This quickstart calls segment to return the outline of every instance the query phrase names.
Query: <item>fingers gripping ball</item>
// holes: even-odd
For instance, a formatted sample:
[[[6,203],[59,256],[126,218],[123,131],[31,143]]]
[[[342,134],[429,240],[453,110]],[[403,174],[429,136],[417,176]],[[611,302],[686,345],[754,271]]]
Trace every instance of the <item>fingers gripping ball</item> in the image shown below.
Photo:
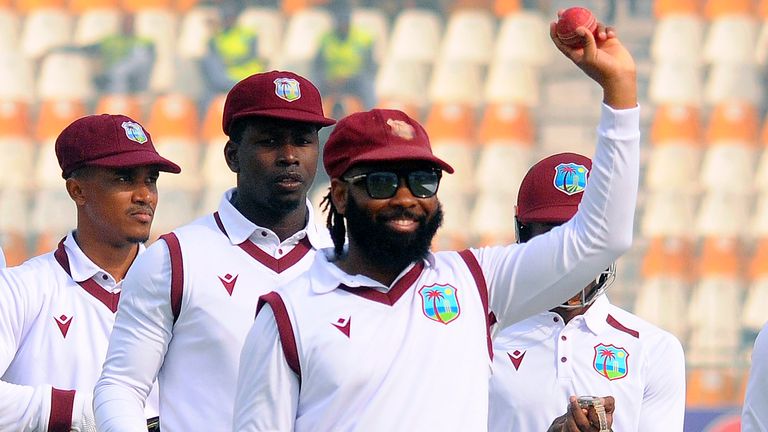
[[[580,7],[573,7],[566,10],[560,15],[556,24],[556,31],[558,39],[563,43],[569,46],[577,48],[584,47],[586,40],[575,31],[579,27],[585,27],[594,34],[597,30],[597,20],[590,10]]]

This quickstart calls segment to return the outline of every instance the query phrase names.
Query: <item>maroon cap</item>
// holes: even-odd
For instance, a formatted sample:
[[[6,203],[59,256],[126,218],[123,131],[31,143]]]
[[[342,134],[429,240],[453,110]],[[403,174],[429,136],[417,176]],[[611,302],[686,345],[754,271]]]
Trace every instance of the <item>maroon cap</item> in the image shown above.
[[[354,113],[340,120],[328,139],[323,152],[323,161],[326,171],[331,178],[338,178],[354,165],[367,162],[384,162],[421,161],[431,163],[451,174],[455,171],[450,165],[433,154],[427,133],[420,124],[401,111],[385,109],[375,109],[370,111]]]
[[[592,164],[590,158],[574,153],[560,153],[548,157],[535,164],[528,172],[522,181],[518,195],[517,212],[517,220],[522,223],[538,222],[561,223],[571,219],[578,209]]]
[[[233,121],[239,118],[253,116],[259,116],[304,122],[325,126],[333,125],[336,121],[324,116],[321,98],[318,89],[308,80],[292,72],[280,71],[271,71],[252,75],[240,81],[229,91],[224,105],[222,126],[224,132],[228,137]]]
[[[101,114],[83,117],[74,121],[61,132],[55,143],[55,152],[65,179],[75,170],[85,166],[94,166],[108,168],[127,168],[141,166],[155,166],[161,171],[178,173],[182,170],[178,165],[160,156],[154,148],[150,135],[139,123],[124,115]]]

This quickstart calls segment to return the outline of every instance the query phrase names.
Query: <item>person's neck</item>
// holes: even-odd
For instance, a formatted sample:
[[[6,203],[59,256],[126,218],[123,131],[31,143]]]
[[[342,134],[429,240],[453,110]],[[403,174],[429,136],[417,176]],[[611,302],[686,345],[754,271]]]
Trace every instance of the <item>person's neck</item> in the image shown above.
[[[571,320],[577,316],[582,315],[588,310],[591,305],[586,306],[578,308],[566,308],[560,307],[550,310],[556,313],[564,320],[564,324],[568,324]]]
[[[292,236],[306,227],[308,220],[308,209],[303,203],[299,208],[282,212],[277,212],[267,209],[259,207],[248,207],[244,206],[240,203],[235,195],[231,202],[236,209],[248,220],[258,226],[272,230],[278,237],[281,242]]]
[[[351,243],[346,254],[337,258],[335,262],[338,267],[345,272],[351,275],[359,274],[370,278],[386,286],[390,287],[407,266],[397,265],[387,266],[370,260],[366,255],[362,253]]]
[[[89,232],[88,230],[78,227],[74,234],[74,238],[80,248],[87,257],[95,264],[113,277],[118,282],[122,280],[138,254],[139,244],[126,242],[119,245],[109,243],[105,241],[99,236]]]

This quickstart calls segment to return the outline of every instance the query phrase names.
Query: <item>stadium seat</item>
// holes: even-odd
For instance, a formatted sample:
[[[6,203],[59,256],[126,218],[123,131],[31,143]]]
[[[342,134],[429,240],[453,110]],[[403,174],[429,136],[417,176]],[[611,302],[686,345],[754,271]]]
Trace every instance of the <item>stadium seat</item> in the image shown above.
[[[28,138],[31,132],[29,112],[29,106],[25,101],[5,100],[0,99],[0,139],[9,138]],[[9,153],[4,153],[0,153],[6,155]],[[0,182],[0,185],[4,183]]]
[[[20,43],[20,48],[23,55],[31,59],[36,59],[47,53],[52,49],[70,44],[72,39],[73,29],[73,22],[72,18],[64,8],[44,8],[30,11],[24,21],[21,32]]]
[[[33,81],[34,74],[31,62],[20,53],[15,51],[4,51],[0,50],[0,99],[5,100],[20,101],[31,103],[35,98],[35,91]]]
[[[487,104],[482,116],[481,123],[478,133],[478,141],[486,145],[496,142],[513,143],[517,145],[528,146],[534,142],[534,125],[529,110],[524,106],[506,103],[499,103],[497,104]]]
[[[644,210],[640,221],[642,235],[649,238],[654,237],[669,237],[687,239],[693,238],[694,232],[692,221],[695,214],[695,198],[691,193],[675,192],[667,190],[649,192],[645,194]]]
[[[484,113],[479,133],[479,140],[480,144],[477,164],[474,181],[482,192],[491,192],[505,194],[514,202],[521,180],[533,162],[533,129],[528,111],[523,107],[511,105],[489,105]]]
[[[0,52],[10,52],[17,51],[19,42],[18,39],[20,23],[20,16],[11,7],[0,7]]]
[[[507,245],[516,242],[516,233],[514,220],[515,212],[516,194],[503,194],[496,191],[486,191],[479,194],[470,214],[469,224],[471,235],[477,239],[477,246]],[[520,179],[510,179],[509,183],[519,183]]]
[[[469,220],[470,220],[470,198],[465,194],[449,190],[441,185],[438,195],[445,215],[443,224],[433,241],[433,250],[462,250],[470,245],[471,236]],[[452,176],[450,175],[443,177],[446,178]]]
[[[704,3],[704,13],[705,17],[713,21],[724,17],[737,16],[749,16],[754,14],[754,0],[706,0]]]
[[[689,141],[693,143],[698,143],[703,137],[700,118],[700,113],[698,108],[694,106],[673,104],[662,104],[655,109],[651,127],[651,131],[650,138],[653,145],[660,144],[669,141]]]
[[[197,194],[167,186],[164,182],[174,175],[167,175],[161,179],[165,186],[159,189],[158,204],[152,226],[153,237],[159,237],[159,235],[169,232],[178,227],[194,220],[199,214],[197,211]]]
[[[44,100],[40,102],[38,113],[38,117],[35,123],[34,132],[34,138],[38,141],[44,141],[56,138],[62,130],[74,120],[86,115],[85,105],[82,101],[72,100],[57,100]]]
[[[123,10],[129,13],[140,13],[151,10],[171,10],[173,7],[173,2],[170,0],[119,0]]]
[[[194,101],[180,94],[173,94],[160,97],[155,100],[150,113],[147,128],[150,132],[158,152],[176,163],[182,167],[182,174],[163,176],[163,185],[175,191],[197,191],[201,185],[199,173],[200,153],[198,113]],[[181,198],[173,198],[180,202]],[[182,207],[187,204],[177,204]]]
[[[686,313],[690,287],[691,246],[687,241],[679,239],[655,237],[650,239],[650,244],[644,255],[642,265],[642,277],[634,305],[634,312],[639,316],[671,332],[681,340],[684,340],[687,332]]]
[[[491,65],[484,86],[484,99],[486,103],[511,103],[534,107],[538,105],[540,99],[539,74],[535,67],[521,63],[495,61]]]
[[[702,55],[705,62],[714,64],[725,63],[748,64],[754,61],[754,49],[758,34],[757,23],[753,16],[746,14],[729,14],[716,17],[711,22],[705,38]],[[732,1],[727,0],[728,4]]]
[[[177,42],[177,56],[190,59],[200,59],[205,55],[208,47],[208,43],[214,32],[213,23],[217,20],[219,15],[218,11],[215,7],[207,6],[197,6],[185,13],[181,19],[180,25],[179,36]],[[262,41],[260,38],[259,43],[259,49],[262,50]]]
[[[16,0],[11,3],[15,3],[16,10],[21,13],[26,14],[32,13],[42,9],[63,9],[66,5],[66,0]]]
[[[224,106],[227,94],[221,93],[213,97],[206,108],[201,133],[202,141],[206,143],[212,142],[216,142],[222,146],[226,142],[228,138],[224,133],[222,129],[222,119]]]
[[[699,192],[701,187],[699,180],[700,173],[699,169],[702,157],[702,150],[697,142],[684,140],[667,140],[653,143],[649,151],[644,178],[647,189],[653,192],[662,192],[666,190],[673,192],[687,193],[691,194]]]
[[[756,158],[756,148],[758,132],[758,120],[756,108],[750,104],[732,102],[718,105],[712,112],[707,130],[707,138],[708,144],[704,151],[704,155],[701,172],[701,182],[705,189],[715,191],[729,191],[733,193],[746,193],[751,192],[753,184],[754,163]]]
[[[539,136],[537,149],[540,157],[555,153],[564,152],[571,152],[588,155],[594,155],[596,139],[596,134],[594,125],[588,125],[573,121],[559,121],[555,122],[544,122],[539,129]]]
[[[434,103],[449,103],[464,104],[475,106],[480,104],[482,97],[482,91],[483,83],[482,70],[480,66],[467,63],[441,62],[435,66],[429,85],[428,96],[430,101]]]
[[[537,66],[542,66],[550,61],[556,50],[549,38],[549,28],[546,19],[539,13],[527,11],[522,11],[505,16],[502,20],[493,52],[493,61],[519,63]]]
[[[700,14],[700,0],[654,0],[653,10],[656,18],[660,20],[675,15],[696,15]]]
[[[508,15],[511,15],[520,11],[522,7],[520,0],[493,0],[493,10],[496,15],[497,16],[502,18]]]
[[[733,364],[728,364],[723,367],[699,367],[691,368],[687,371],[686,390],[686,404],[688,407],[705,408],[715,408],[739,404],[741,401],[738,397],[738,389],[740,385],[740,374],[737,370],[733,368]]]
[[[697,267],[699,278],[693,289],[688,310],[688,323],[691,333],[688,345],[688,361],[694,364],[732,365],[740,344],[740,319],[743,291],[743,281],[741,277],[741,259],[744,257],[738,240],[722,238],[716,235],[705,239]]]
[[[442,32],[442,22],[438,14],[434,11],[426,9],[403,9],[395,19],[390,39],[387,57],[389,60],[417,62],[430,65],[435,60],[438,53]]]
[[[90,59],[83,54],[75,52],[52,52],[44,57],[41,64],[39,77],[37,81],[37,94],[41,99],[52,100],[78,100],[89,103],[96,95],[96,89],[93,82]]]
[[[262,7],[250,6],[241,12],[238,18],[238,23],[242,25],[250,28],[258,34],[258,44],[259,56],[273,62],[277,56],[281,54],[280,50],[280,45],[283,35],[285,25],[283,17],[278,9],[267,7]]]
[[[27,241],[28,235],[28,196],[27,191],[6,185],[0,189],[0,240],[6,260],[7,266],[13,266],[18,265],[30,257]]]
[[[751,194],[740,193],[725,191],[706,191],[702,197],[695,221],[696,234],[703,237],[712,236],[719,236],[727,238],[732,238],[744,236],[748,234],[749,211],[751,203]]]
[[[298,11],[290,16],[284,36],[282,45],[279,51],[280,55],[276,56],[273,65],[273,69],[291,70],[301,75],[307,76],[311,75],[313,62],[319,47],[320,39],[324,33],[330,30],[333,25],[333,18],[325,9],[314,8]]]
[[[61,171],[59,170],[58,182],[55,186],[40,188],[35,192],[30,221],[30,228],[37,237],[32,253],[36,255],[49,252],[56,248],[57,243],[71,230],[76,227],[76,210],[75,205],[68,194],[60,175]]]
[[[68,0],[68,9],[76,15],[84,15],[93,11],[104,10],[119,10],[120,5],[118,0]]]
[[[761,190],[754,199],[756,202],[749,225],[747,228],[747,233],[749,237],[757,239],[768,236],[768,192]]]
[[[651,59],[655,61],[678,62],[693,64],[700,64],[702,60],[701,54],[704,35],[704,23],[698,15],[681,15],[676,14],[657,20],[654,30],[651,45]]]
[[[120,10],[116,7],[106,8],[90,8],[83,11],[76,22],[73,39],[73,43],[79,46],[83,46],[95,44],[104,38],[108,36],[120,34],[121,30],[121,21],[122,19]]]
[[[178,21],[178,15],[170,9],[156,8],[141,8],[135,12],[134,21],[134,30],[137,36],[144,37],[153,41],[156,55],[149,85],[150,89],[156,92],[168,91],[173,89],[177,66],[175,57]]]
[[[483,65],[488,63],[493,52],[494,34],[494,23],[492,14],[486,10],[478,9],[460,9],[450,14],[440,49],[440,60],[446,62],[455,62],[477,64]]]
[[[649,100],[656,104],[673,104],[699,106],[702,100],[703,86],[702,69],[699,65],[686,63],[670,62],[655,62],[651,70],[649,86]]]
[[[31,177],[29,173],[33,172],[35,151],[35,147],[29,137],[17,135],[18,136],[6,136],[0,137],[0,154],[3,155],[0,161],[0,189],[11,188],[22,190],[29,190]]]
[[[376,63],[382,63],[387,52],[389,36],[389,26],[387,17],[381,9],[373,8],[355,8],[352,13],[351,21],[353,26],[358,26],[366,30],[372,34],[374,39],[373,58]]]
[[[142,109],[142,102],[139,97],[130,95],[106,94],[102,94],[97,101],[96,106],[94,110],[94,114],[100,114],[104,113],[113,114],[123,114],[143,124],[144,122],[144,117]]]
[[[471,142],[475,140],[475,112],[473,107],[464,104],[448,103],[440,104],[436,103],[431,106],[427,119],[425,123],[425,127],[432,141],[445,139],[458,141]]]
[[[711,67],[705,84],[704,93],[704,100],[707,104],[712,105],[734,100],[759,105],[762,103],[762,86],[758,69],[756,65],[752,63],[718,63]]]
[[[396,61],[388,58],[379,68],[375,80],[375,93],[379,101],[399,102],[405,105],[412,105],[420,109],[428,105],[427,91],[429,75],[429,69],[427,65],[416,62]]]
[[[759,66],[764,67],[768,61],[768,19],[764,18],[761,21],[760,27],[757,39],[754,50],[754,62]]]

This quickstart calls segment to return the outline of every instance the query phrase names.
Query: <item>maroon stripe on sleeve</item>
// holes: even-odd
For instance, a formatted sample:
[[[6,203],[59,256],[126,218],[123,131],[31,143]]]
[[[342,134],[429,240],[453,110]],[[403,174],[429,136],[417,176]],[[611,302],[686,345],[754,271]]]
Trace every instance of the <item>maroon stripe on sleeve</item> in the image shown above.
[[[183,262],[179,240],[174,233],[169,233],[159,237],[164,240],[168,246],[171,266],[171,280],[170,297],[171,307],[174,325],[180,314],[183,290],[184,276]]]
[[[257,314],[262,308],[264,303],[269,304],[274,314],[281,343],[287,363],[297,376],[301,383],[301,373],[297,345],[292,325],[283,300],[278,293],[273,291],[260,297],[257,309]]]
[[[51,406],[47,432],[69,432],[71,428],[72,418],[72,413],[76,391],[74,390],[60,390],[52,387],[51,400]]]
[[[606,319],[606,321],[609,325],[638,339],[640,335],[638,331],[631,329],[627,327],[622,324],[611,315],[609,314]]]
[[[474,280],[480,296],[486,321],[487,341],[489,356],[493,360],[493,348],[491,336],[491,325],[496,324],[491,322],[491,317],[492,315],[495,322],[495,316],[489,309],[489,298],[486,280],[476,256],[468,249],[461,251],[458,253],[467,265]]]

